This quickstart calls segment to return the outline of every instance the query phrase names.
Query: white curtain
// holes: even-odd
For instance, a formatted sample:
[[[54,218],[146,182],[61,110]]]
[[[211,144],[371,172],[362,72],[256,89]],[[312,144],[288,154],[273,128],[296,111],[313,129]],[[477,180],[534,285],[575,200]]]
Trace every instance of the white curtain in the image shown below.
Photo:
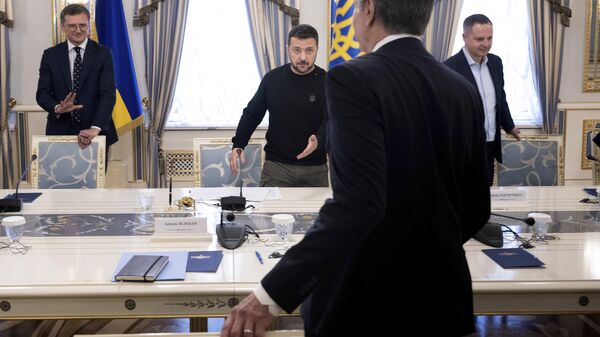
[[[147,143],[149,161],[146,169],[149,187],[155,188],[165,186],[164,176],[160,176],[159,163],[162,146],[162,138],[164,130],[173,101],[184,37],[188,6],[189,0],[171,0],[158,3],[158,9],[149,15],[149,23],[144,26],[144,45],[146,64],[146,78],[149,95],[148,128],[148,138]],[[151,4],[151,0],[140,0],[141,7]]]
[[[554,4],[546,0],[531,0],[530,7],[532,39],[532,53],[535,85],[540,98],[543,119],[542,128],[543,133],[552,133],[558,129],[557,108],[559,97],[563,52],[564,30],[564,26],[561,21],[561,14],[557,12],[553,9]],[[565,0],[563,6],[570,7],[570,0]]]
[[[288,59],[287,52],[287,36],[292,26],[292,19],[280,9],[280,5],[270,0],[246,0],[251,32],[254,44],[255,53],[259,74],[262,78],[268,71],[286,63]],[[287,6],[295,7],[297,0],[286,0],[281,2]]]
[[[438,60],[442,62],[449,57],[457,32],[462,30],[462,26],[458,22],[464,0],[436,0],[434,6],[432,15],[423,37],[423,42],[430,53]]]
[[[12,148],[9,125],[8,124],[8,109],[9,85],[10,54],[9,35],[11,30],[13,17],[12,12],[12,0],[0,0],[0,170],[1,176],[0,183],[0,187],[5,189],[12,188],[15,182],[14,175],[14,169],[12,157]]]

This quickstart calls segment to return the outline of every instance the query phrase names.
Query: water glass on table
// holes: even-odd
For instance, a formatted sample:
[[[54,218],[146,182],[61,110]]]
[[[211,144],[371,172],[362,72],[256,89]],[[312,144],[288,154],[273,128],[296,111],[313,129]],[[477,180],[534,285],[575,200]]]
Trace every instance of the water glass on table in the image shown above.
[[[272,216],[272,221],[274,224],[276,233],[280,241],[288,241],[293,229],[294,219],[293,215],[285,214],[276,214]]]

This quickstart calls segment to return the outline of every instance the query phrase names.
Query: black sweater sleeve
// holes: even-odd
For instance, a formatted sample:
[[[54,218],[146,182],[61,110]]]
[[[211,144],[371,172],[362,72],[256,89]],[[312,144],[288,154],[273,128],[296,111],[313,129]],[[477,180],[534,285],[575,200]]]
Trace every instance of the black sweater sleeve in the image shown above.
[[[266,81],[267,75],[262,80],[257,91],[244,110],[238,124],[235,136],[232,138],[233,148],[240,148],[244,149],[257,127],[262,121],[265,115],[267,109],[266,90]]]

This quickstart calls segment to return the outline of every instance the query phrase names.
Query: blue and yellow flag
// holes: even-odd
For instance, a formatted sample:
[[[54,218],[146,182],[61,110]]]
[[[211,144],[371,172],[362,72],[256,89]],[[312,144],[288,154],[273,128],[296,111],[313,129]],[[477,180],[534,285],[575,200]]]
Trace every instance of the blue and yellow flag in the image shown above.
[[[112,50],[115,71],[116,91],[116,103],[112,115],[115,126],[120,134],[141,123],[142,119],[142,109],[139,91],[137,83],[123,7],[122,0],[96,0],[95,20],[95,24],[98,37],[98,42],[108,47]]]
[[[354,7],[353,0],[330,0],[330,32],[331,42],[329,58],[329,70],[337,65],[360,55],[361,54],[358,41],[356,39],[354,29],[352,25],[352,19],[354,12]]]

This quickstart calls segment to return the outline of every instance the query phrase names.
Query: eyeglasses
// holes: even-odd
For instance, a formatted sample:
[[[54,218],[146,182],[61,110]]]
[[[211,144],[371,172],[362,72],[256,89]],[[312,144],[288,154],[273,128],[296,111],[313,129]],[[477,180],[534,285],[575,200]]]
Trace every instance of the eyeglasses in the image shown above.
[[[69,31],[76,31],[79,27],[79,30],[83,31],[87,30],[88,26],[88,24],[86,23],[82,24],[65,24],[65,25]]]
[[[298,55],[299,55],[304,51],[307,55],[311,55],[315,53],[316,52],[316,48],[310,47],[303,49],[299,47],[292,47],[291,50],[293,54]]]

